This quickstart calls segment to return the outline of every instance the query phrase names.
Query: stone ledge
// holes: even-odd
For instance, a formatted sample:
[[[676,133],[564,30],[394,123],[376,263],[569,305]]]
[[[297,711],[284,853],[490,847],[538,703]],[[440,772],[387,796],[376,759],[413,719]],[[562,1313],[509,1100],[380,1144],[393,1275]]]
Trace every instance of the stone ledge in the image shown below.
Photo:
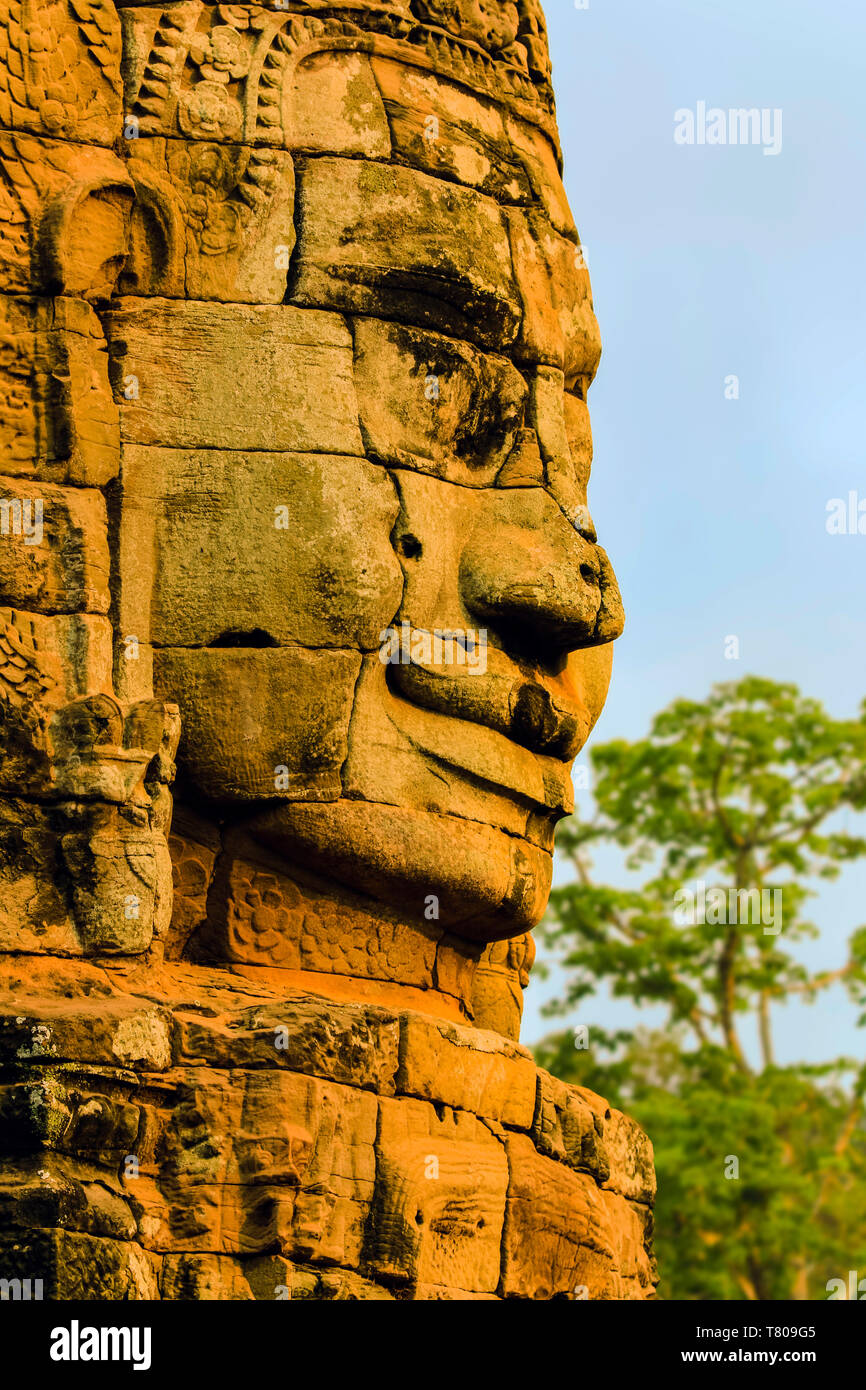
[[[459,1300],[578,1298],[628,1299],[653,1297],[651,1147],[636,1125],[596,1096],[538,1071],[528,1050],[497,1035],[419,1013],[299,994],[280,998],[271,973],[262,982],[214,968],[65,961],[62,982],[36,957],[31,968],[7,961],[12,997],[0,1016],[0,1107],[6,1156],[0,1210],[5,1231],[0,1277],[38,1277],[76,1297],[86,1276],[108,1298],[263,1298]],[[26,979],[45,996],[20,1005]]]
[[[396,1087],[398,1092],[470,1111],[480,1116],[525,1130],[532,1124],[535,1101],[535,1065],[527,1049],[503,1039],[496,1034],[431,1019],[416,1013],[404,1013],[401,1017],[400,1051]]]

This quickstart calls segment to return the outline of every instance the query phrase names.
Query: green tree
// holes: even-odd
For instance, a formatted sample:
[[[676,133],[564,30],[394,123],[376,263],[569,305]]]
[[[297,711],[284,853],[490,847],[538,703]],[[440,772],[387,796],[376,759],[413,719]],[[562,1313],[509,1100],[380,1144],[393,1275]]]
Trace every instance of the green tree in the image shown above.
[[[609,1033],[591,1027],[592,1048],[578,1051],[570,1034],[553,1035],[537,1048],[540,1063],[564,1078],[600,1091],[643,1123],[654,1141],[659,1182],[657,1246],[665,1296],[683,1298],[826,1298],[826,1281],[857,1268],[866,1279],[866,1065],[840,1057],[820,1066],[777,1066],[773,1046],[773,1007],[797,997],[809,1001],[841,982],[866,1009],[866,927],[852,935],[847,959],[836,969],[810,973],[791,949],[818,930],[805,914],[816,880],[836,877],[846,864],[866,855],[866,839],[849,830],[850,813],[866,809],[866,701],[857,720],[835,720],[794,687],[752,677],[713,689],[705,703],[680,700],[657,716],[647,739],[611,742],[593,749],[595,817],[568,825],[559,843],[576,870],[574,881],[554,891],[542,938],[566,968],[566,993],[550,1012],[584,1014],[601,985],[639,1005],[663,1005],[668,1017],[662,1030]],[[633,886],[617,888],[594,881],[591,850],[603,844],[619,846]],[[751,1065],[743,1039],[754,1028],[760,1060]]]

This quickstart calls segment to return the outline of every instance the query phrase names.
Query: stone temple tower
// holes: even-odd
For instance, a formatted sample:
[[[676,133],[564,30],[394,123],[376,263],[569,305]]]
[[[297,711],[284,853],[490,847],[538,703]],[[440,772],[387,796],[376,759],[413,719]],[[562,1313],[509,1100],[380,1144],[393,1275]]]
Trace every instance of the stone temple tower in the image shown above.
[[[592,449],[586,399],[601,347],[578,235],[563,187],[545,23],[537,0],[283,0],[269,4],[2,0],[0,21],[0,1277],[41,1278],[51,1299],[638,1299],[652,1297],[652,1149],[639,1128],[599,1097],[540,1072],[518,1035],[535,927],[547,903],[555,823],[572,810],[570,767],[602,709],[622,613],[617,584],[586,504]]]

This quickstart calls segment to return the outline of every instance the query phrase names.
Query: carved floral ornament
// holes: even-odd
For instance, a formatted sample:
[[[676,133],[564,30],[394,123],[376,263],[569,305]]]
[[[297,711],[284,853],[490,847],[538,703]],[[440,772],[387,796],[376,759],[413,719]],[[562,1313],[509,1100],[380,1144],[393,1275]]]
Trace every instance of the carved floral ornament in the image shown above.
[[[283,144],[282,94],[296,65],[317,52],[339,50],[381,52],[438,72],[472,88],[518,104],[550,133],[553,102],[545,25],[536,0],[504,5],[490,0],[418,0],[399,6],[350,1],[341,5],[283,0],[268,6],[208,6],[193,0],[163,9],[138,80],[127,93],[127,102],[143,134],[182,134],[190,138]],[[129,37],[144,11],[123,10]]]
[[[105,128],[108,95],[120,93],[121,40],[116,8],[112,0],[71,0],[68,7],[40,4],[38,0],[5,0],[0,6],[0,125],[8,129],[26,127],[67,139],[88,138]]]

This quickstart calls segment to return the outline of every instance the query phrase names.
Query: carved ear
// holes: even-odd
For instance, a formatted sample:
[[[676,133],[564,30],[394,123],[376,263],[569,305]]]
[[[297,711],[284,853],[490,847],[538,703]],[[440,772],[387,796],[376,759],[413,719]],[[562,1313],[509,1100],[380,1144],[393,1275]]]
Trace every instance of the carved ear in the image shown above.
[[[50,295],[70,295],[92,301],[106,300],[113,294],[128,251],[129,220],[133,198],[132,184],[119,169],[117,174],[73,183],[48,203],[40,223],[36,247],[36,271],[39,287]]]
[[[174,297],[185,297],[185,230],[180,201],[170,182],[157,174],[142,160],[135,158],[129,161],[128,167],[135,184],[135,202],[131,213],[128,256],[121,275],[118,290],[123,294]]]

